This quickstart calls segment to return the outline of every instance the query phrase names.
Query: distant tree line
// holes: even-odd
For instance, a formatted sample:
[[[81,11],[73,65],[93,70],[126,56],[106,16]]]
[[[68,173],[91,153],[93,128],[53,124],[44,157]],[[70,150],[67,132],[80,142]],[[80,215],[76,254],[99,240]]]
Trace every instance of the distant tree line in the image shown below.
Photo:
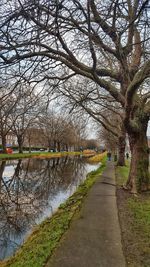
[[[13,86],[7,83],[1,84],[0,99],[1,104],[0,107],[0,134],[3,152],[6,153],[7,142],[7,136],[12,135],[16,137],[18,145],[19,153],[22,153],[25,146],[30,152],[33,147],[36,148],[41,147],[46,148],[50,151],[59,151],[80,150],[80,147],[87,147],[85,139],[86,139],[86,125],[85,121],[81,118],[74,116],[70,116],[64,113],[63,116],[61,113],[47,107],[46,102],[45,94],[43,94],[43,90],[40,94],[34,87],[29,86],[29,84],[15,82]],[[84,140],[84,146],[83,143],[83,138]]]

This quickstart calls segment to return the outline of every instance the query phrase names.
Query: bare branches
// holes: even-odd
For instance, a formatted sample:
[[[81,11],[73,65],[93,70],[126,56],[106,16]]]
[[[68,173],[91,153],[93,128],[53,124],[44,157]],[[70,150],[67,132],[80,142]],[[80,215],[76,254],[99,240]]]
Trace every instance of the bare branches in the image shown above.
[[[6,19],[1,12],[2,23],[0,29],[1,40],[0,47],[1,50],[0,61],[1,68],[11,66],[12,63],[15,68],[19,65],[19,76],[22,72],[24,79],[34,83],[55,82],[55,86],[52,92],[57,91],[57,85],[67,82],[74,77],[80,75],[92,81],[100,88],[106,92],[107,104],[111,110],[108,95],[122,107],[123,113],[126,121],[130,122],[134,116],[137,117],[137,110],[141,109],[141,103],[144,103],[144,95],[139,93],[140,88],[145,82],[149,75],[149,55],[147,52],[149,48],[148,30],[149,18],[145,12],[148,1],[133,1],[127,0],[123,1],[119,0],[100,2],[95,0],[81,1],[76,0],[66,1],[30,1],[23,0],[16,4],[12,1],[11,5],[5,4]],[[87,88],[87,94],[83,93],[76,103],[76,105],[80,104],[87,108],[91,108],[95,113],[94,106],[100,101],[100,106],[104,108],[103,98],[95,99],[95,92],[90,94]],[[88,103],[93,103],[93,107],[87,107]],[[62,92],[68,96],[71,92]]]

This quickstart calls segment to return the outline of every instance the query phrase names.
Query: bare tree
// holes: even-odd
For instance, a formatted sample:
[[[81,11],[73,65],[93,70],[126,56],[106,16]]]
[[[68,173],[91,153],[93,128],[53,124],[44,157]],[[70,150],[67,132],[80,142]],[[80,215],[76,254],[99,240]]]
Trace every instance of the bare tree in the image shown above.
[[[43,139],[45,139],[45,142],[49,149],[50,152],[53,148],[56,152],[57,148],[56,139],[56,121],[57,121],[56,117],[53,112],[53,111],[48,110],[42,114],[41,115],[38,120],[38,124],[41,130],[43,135]]]
[[[117,164],[121,166],[125,166],[125,155],[126,135],[126,131],[124,126],[122,122],[123,118],[123,114],[122,107],[109,95],[105,92],[99,90],[98,86],[89,80],[84,78],[85,79],[81,79],[76,82],[74,78],[64,84],[61,84],[57,89],[59,98],[65,97],[63,99],[65,103],[70,112],[78,112],[78,114],[83,114],[83,110],[92,117],[98,124],[102,126],[102,128],[106,129],[105,134],[107,131],[109,135],[115,136],[111,138],[117,139],[118,149],[118,160]]]
[[[16,89],[16,84],[12,86],[11,87],[8,83],[1,86],[0,97],[0,136],[1,136],[3,152],[6,153],[6,137],[12,129],[14,123],[16,119],[16,116],[15,119],[11,119],[11,115],[14,111],[17,105],[19,100],[19,96],[16,96],[14,92],[15,87]]]
[[[38,76],[39,81],[45,78],[63,80],[78,74],[88,78],[93,81],[106,91],[122,106],[124,113],[123,124],[130,137],[133,155],[131,163],[131,167],[128,185],[132,192],[137,192],[136,181],[138,181],[139,190],[148,189],[149,185],[147,141],[146,136],[146,131],[150,113],[150,98],[149,89],[145,86],[150,74],[149,45],[149,38],[148,34],[149,28],[149,14],[147,11],[148,1],[115,0],[111,1],[83,0],[82,2],[77,0],[65,1],[43,1],[23,0],[18,2],[14,1],[10,3],[3,1],[3,9],[1,13],[1,37],[3,37],[0,45],[1,49],[1,59],[2,65],[13,64],[19,62],[21,69],[25,67],[24,59],[26,59],[27,70],[25,74],[27,78],[34,80]],[[62,72],[57,69],[62,67]]]
[[[44,137],[43,139],[43,133],[42,128],[41,130],[38,124],[38,120],[37,120],[35,121],[34,121],[30,124],[25,133],[24,142],[24,146],[30,147],[29,148],[29,152],[31,152],[31,148],[34,147],[38,148],[41,147],[43,148],[47,147],[47,143],[45,139]]]
[[[78,150],[79,149],[81,140],[83,136],[83,133],[85,129],[85,124],[83,128],[83,123],[81,123],[81,119],[76,118],[76,120],[73,116],[73,115],[69,116],[64,113],[64,115],[60,114],[53,110],[48,110],[40,116],[39,117],[39,127],[41,130],[43,136],[43,140],[45,140],[45,143],[48,147],[50,152],[51,150],[58,151],[64,150],[68,151],[70,149]]]
[[[101,127],[97,132],[97,135],[99,139],[107,150],[108,151],[112,151],[114,155],[117,155],[118,144],[118,140],[115,136],[105,129],[106,128]]]
[[[121,118],[115,111],[115,108],[113,111],[105,108],[102,113],[101,115],[102,115],[103,124],[98,131],[98,135],[102,141],[103,140],[105,142],[107,149],[112,150],[115,154],[117,153],[118,154],[117,161],[117,165],[120,166],[124,166],[125,164],[125,157],[126,137],[126,132],[124,127],[123,126]]]
[[[35,122],[36,124],[36,120],[39,115],[41,111],[40,105],[39,104],[39,100],[40,100],[42,104],[42,97],[39,93],[34,91],[34,88],[30,87],[28,85],[21,83],[23,84],[19,84],[19,89],[20,90],[16,91],[16,95],[19,95],[19,100],[17,104],[10,117],[12,119],[13,123],[12,128],[12,132],[16,135],[18,143],[19,149],[19,153],[23,153],[23,145],[26,132],[28,128],[32,126],[32,128]]]

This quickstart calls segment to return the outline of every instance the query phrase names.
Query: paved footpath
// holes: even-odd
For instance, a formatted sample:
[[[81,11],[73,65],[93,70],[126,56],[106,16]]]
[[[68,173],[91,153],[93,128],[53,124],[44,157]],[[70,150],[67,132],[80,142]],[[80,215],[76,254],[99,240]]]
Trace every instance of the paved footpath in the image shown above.
[[[109,162],[108,161],[106,169],[91,189],[88,194],[84,202],[79,216],[74,220],[69,229],[62,239],[59,246],[56,250],[51,259],[47,262],[46,267],[126,267],[125,261],[122,250],[121,238],[120,229],[117,210],[116,199],[115,176],[113,163]]]

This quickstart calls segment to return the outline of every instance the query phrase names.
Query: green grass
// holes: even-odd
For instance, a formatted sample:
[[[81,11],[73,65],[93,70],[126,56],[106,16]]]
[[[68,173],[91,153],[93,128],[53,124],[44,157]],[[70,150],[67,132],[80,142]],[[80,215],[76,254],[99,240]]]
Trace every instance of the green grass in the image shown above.
[[[144,198],[140,197],[137,199],[133,198],[129,198],[127,203],[128,207],[132,213],[133,217],[133,219],[132,230],[133,230],[136,237],[137,237],[135,241],[137,244],[137,248],[139,252],[140,256],[140,262],[139,266],[148,267],[150,266],[150,194],[145,197]]]
[[[27,158],[31,158],[36,156],[47,157],[53,157],[69,155],[79,155],[82,153],[80,152],[34,152],[30,153],[26,152],[27,153],[24,153],[20,154],[22,153],[6,154],[0,154],[0,160],[8,159],[12,159]]]
[[[126,160],[126,166],[118,166],[116,167],[116,171],[117,185],[121,186],[122,185],[126,183],[128,177],[129,171],[129,166],[130,162]]]
[[[126,227],[131,230],[130,237],[128,241],[126,242],[129,242],[128,246],[132,248],[133,247],[134,247],[133,252],[131,249],[129,257],[129,262],[128,266],[141,267],[149,267],[150,265],[150,192],[145,192],[147,193],[140,194],[136,197],[135,197],[130,194],[127,195],[127,199],[125,201],[125,207],[127,214],[127,216],[130,216],[130,224],[132,225],[127,225]],[[117,185],[121,186],[120,185],[126,182],[128,176],[129,170],[129,163],[124,167],[118,167],[116,168],[117,180]],[[136,255],[134,254],[135,252],[136,250]],[[127,257],[127,262],[128,260],[128,255]]]
[[[41,153],[40,152],[36,153],[37,152],[33,153],[35,152],[31,153],[24,153],[20,154],[22,153],[7,154],[0,154],[0,160],[3,159],[9,159],[24,158],[29,158],[36,155],[40,155]]]
[[[128,200],[128,205],[129,207],[133,212],[136,223],[138,223],[138,227],[141,231],[143,228],[143,231],[148,235],[150,239],[150,199],[134,199],[132,198]],[[150,247],[149,248],[150,250]]]
[[[52,254],[54,250],[57,246],[62,236],[66,231],[69,227],[74,215],[79,211],[84,198],[87,194],[89,190],[96,180],[99,175],[101,174],[105,167],[106,157],[102,161],[102,165],[95,171],[93,171],[87,175],[87,179],[79,186],[77,190],[65,203],[61,205],[56,213],[52,217],[47,219],[34,229],[33,233],[31,235],[22,246],[14,256],[5,262],[2,262],[0,265],[2,267],[6,266],[17,267],[39,267],[43,266],[46,261]]]

